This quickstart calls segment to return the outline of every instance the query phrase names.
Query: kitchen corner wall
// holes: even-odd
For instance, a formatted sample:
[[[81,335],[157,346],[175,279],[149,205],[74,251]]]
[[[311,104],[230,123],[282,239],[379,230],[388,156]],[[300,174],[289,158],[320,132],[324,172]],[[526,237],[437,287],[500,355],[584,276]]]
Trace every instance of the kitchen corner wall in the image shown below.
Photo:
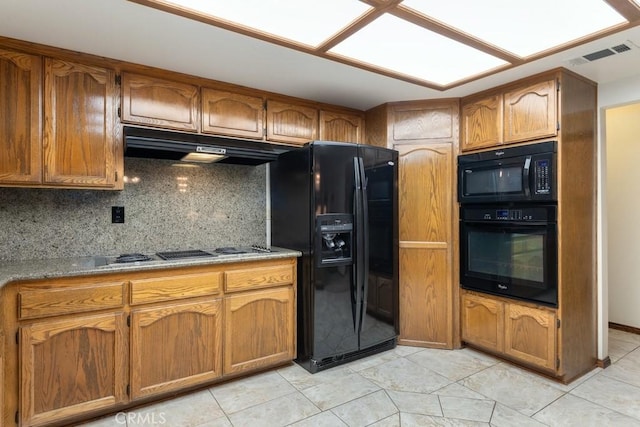
[[[248,166],[217,164],[207,165],[178,164],[174,161],[125,158],[125,187],[123,191],[70,190],[14,188],[0,188],[0,260],[16,260],[97,255],[115,255],[132,252],[152,253],[163,250],[197,249],[258,244],[263,246],[266,242],[266,166]],[[111,206],[125,206],[125,223],[111,223]]]

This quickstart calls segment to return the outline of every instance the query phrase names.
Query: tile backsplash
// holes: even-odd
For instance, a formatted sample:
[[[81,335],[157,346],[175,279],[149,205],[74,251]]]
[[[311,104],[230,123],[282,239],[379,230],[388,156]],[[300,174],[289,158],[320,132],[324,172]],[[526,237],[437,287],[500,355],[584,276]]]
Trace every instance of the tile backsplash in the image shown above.
[[[123,191],[69,190],[14,188],[0,188],[0,260],[16,260],[94,255],[115,255],[131,252],[153,253],[162,250],[175,250],[258,244],[263,246],[266,242],[266,166],[212,165],[177,165],[174,161],[125,158],[125,187]],[[112,223],[111,206],[125,207],[125,223]]]

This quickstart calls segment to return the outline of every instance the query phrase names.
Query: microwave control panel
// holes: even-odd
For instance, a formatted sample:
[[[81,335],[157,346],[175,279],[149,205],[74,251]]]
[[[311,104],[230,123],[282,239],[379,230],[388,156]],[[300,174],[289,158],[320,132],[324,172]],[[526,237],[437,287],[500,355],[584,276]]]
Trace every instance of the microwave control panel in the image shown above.
[[[544,159],[535,161],[535,194],[549,194],[551,191],[551,174],[550,159]]]

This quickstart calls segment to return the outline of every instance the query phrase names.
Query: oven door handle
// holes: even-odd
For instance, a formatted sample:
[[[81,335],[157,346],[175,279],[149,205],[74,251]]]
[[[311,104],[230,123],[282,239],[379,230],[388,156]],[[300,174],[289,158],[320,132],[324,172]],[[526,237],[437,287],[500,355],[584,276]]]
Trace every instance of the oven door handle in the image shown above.
[[[531,162],[531,156],[527,156],[524,163],[523,172],[523,184],[525,196],[526,199],[529,199],[531,195],[531,190],[530,192],[532,182],[531,181],[530,173],[531,169],[530,170]]]

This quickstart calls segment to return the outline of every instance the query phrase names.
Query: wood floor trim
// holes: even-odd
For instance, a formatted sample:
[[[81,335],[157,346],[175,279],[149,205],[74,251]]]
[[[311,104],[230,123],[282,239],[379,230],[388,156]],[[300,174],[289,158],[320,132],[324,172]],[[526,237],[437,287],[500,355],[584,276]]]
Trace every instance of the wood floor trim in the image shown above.
[[[608,356],[604,359],[598,359],[596,362],[597,367],[604,369],[610,366],[612,362],[609,356]]]
[[[623,331],[640,335],[640,328],[629,326],[624,325],[611,322],[608,323],[609,328]]]

